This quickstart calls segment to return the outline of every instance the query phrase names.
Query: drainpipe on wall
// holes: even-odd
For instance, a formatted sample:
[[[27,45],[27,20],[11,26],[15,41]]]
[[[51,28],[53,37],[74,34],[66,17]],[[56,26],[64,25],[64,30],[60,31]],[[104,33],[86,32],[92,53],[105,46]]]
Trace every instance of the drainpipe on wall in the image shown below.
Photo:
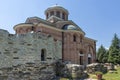
[[[63,56],[64,52],[64,32],[62,32],[62,61],[64,61],[64,54]]]

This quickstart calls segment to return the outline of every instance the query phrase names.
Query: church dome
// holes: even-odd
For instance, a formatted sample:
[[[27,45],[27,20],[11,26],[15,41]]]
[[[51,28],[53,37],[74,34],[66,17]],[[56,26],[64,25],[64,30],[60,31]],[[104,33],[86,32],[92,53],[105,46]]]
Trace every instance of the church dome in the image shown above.
[[[64,8],[63,7],[58,5],[53,5],[55,6],[52,6],[46,9],[45,12],[46,13],[49,11],[54,10],[58,10],[63,11],[68,14],[69,14],[68,10]]]
[[[64,25],[62,29],[65,30],[79,30],[76,26],[72,25],[65,25],[65,27]]]
[[[85,35],[85,32],[79,27],[71,24],[67,24],[63,26],[62,29],[65,30],[73,30],[81,32]]]
[[[55,16],[64,20],[68,20],[68,16],[69,14],[68,10],[58,5],[53,5],[55,6],[50,7],[45,10],[46,19],[47,19],[52,16]]]

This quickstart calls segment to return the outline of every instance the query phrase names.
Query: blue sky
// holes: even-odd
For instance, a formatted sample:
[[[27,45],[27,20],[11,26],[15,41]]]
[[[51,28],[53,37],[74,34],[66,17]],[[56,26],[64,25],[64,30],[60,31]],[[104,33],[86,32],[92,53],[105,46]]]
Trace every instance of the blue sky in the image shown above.
[[[37,16],[41,18],[45,19],[44,11],[49,7],[54,5],[57,4],[62,6],[68,10],[70,14],[69,16],[69,20],[72,20],[78,25],[86,32],[86,36],[94,39],[97,40],[97,47],[101,45],[102,44],[106,47],[108,48],[110,46],[114,33],[116,33],[120,38],[120,0],[1,0],[0,3],[0,28],[8,30],[10,33],[14,33],[13,26],[14,28],[14,25],[25,22],[26,18],[30,17]]]

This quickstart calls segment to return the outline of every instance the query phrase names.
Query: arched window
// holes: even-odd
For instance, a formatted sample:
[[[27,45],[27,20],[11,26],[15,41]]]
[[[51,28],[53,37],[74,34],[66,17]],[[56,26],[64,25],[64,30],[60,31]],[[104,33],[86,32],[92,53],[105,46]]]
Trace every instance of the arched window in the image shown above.
[[[73,41],[76,42],[76,37],[77,36],[73,35]]]
[[[83,51],[80,51],[80,52],[79,56],[80,54],[79,61],[80,61],[80,65],[83,65],[83,60],[84,56]]]
[[[43,49],[41,51],[41,61],[46,61],[46,51],[47,50]]]
[[[82,35],[80,38],[80,43],[82,43]]]
[[[56,16],[60,18],[60,12],[58,10],[56,13]]]
[[[80,54],[83,54],[83,51],[80,51]]]
[[[51,16],[55,14],[54,13],[52,10],[50,13]]]
[[[62,13],[62,19],[65,20],[65,13]]]
[[[62,28],[63,30],[67,30],[67,29],[69,25],[70,24],[65,24]]]

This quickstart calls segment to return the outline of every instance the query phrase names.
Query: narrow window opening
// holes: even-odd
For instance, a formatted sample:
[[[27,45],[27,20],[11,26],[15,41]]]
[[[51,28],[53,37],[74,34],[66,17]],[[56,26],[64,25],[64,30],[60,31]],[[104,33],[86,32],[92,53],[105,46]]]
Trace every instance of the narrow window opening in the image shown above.
[[[83,51],[80,51],[80,55],[79,62],[80,60],[80,65],[83,65],[83,58],[84,56]]]
[[[41,52],[41,61],[45,61],[46,59],[46,53],[45,49],[42,49]]]
[[[82,43],[82,37],[80,37],[80,43]]]
[[[77,36],[73,35],[73,41],[76,42],[76,37]]]

